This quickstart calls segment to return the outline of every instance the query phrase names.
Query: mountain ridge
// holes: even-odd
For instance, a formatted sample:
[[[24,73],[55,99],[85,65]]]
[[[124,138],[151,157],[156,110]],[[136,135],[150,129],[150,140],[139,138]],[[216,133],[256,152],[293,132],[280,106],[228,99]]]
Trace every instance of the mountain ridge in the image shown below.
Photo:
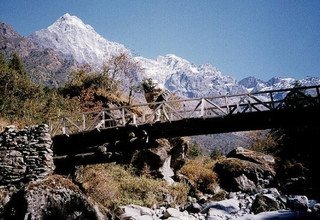
[[[47,85],[51,85],[58,86],[67,81],[69,72],[85,64],[89,64],[94,69],[101,68],[104,62],[111,57],[119,55],[121,53],[125,53],[141,65],[143,71],[142,76],[146,78],[151,78],[155,79],[161,83],[169,90],[179,95],[191,98],[205,96],[225,95],[239,93],[253,92],[270,89],[277,89],[293,87],[297,80],[292,78],[288,78],[274,77],[266,82],[254,77],[249,77],[242,79],[238,82],[232,77],[225,75],[215,67],[210,64],[205,64],[197,66],[185,59],[173,54],[159,56],[155,59],[150,59],[142,57],[133,57],[130,50],[120,43],[109,41],[97,33],[92,26],[86,24],[78,17],[66,13],[45,29],[42,29],[26,37],[21,36],[12,29],[0,26],[1,40],[0,48],[7,53],[16,52],[22,57],[33,78]],[[299,80],[302,85],[309,85],[320,84],[320,79],[317,77],[309,77]],[[11,32],[9,37],[5,33]]]

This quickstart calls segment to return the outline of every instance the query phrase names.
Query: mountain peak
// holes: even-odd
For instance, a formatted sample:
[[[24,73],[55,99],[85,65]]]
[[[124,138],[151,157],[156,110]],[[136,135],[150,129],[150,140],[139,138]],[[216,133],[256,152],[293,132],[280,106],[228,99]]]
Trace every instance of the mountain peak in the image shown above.
[[[73,29],[81,29],[85,30],[94,31],[94,29],[89,25],[84,23],[81,19],[76,16],[71,15],[68,13],[66,13],[57,20],[50,26],[49,25],[48,29],[59,29],[65,31],[69,31]]]
[[[89,64],[95,67],[102,67],[102,64],[112,56],[122,53],[126,53],[130,54],[129,50],[122,45],[114,42],[109,41],[97,33],[90,25],[86,24],[79,18],[66,13],[51,25],[47,28],[36,32],[29,37],[34,42],[44,48],[49,48],[63,54],[81,64]]]

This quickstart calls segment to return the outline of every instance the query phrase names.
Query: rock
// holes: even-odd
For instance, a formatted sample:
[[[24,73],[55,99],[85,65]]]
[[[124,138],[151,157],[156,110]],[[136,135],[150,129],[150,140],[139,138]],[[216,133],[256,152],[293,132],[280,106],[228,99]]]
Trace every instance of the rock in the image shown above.
[[[308,209],[308,198],[305,196],[300,196],[296,195],[298,196],[288,197],[287,202],[287,207],[295,211],[307,211]]]
[[[169,153],[171,156],[171,166],[175,172],[181,169],[181,167],[185,164],[186,160],[186,156],[189,146],[189,140],[186,138],[171,138],[173,139],[169,139],[170,145],[171,143],[172,148]]]
[[[4,132],[0,133],[0,186],[13,185],[19,186],[28,181],[44,178],[52,173],[55,167],[53,161],[53,153],[51,149],[52,140],[50,135],[48,132],[48,125],[40,125],[38,126],[33,126],[17,131],[14,126],[7,127]]]
[[[320,218],[320,203],[315,203],[317,204],[313,205],[311,209],[315,216],[319,218]]]
[[[305,186],[311,185],[305,176],[300,176],[298,177],[294,177],[286,179],[285,183],[283,185],[282,183],[281,189],[282,189],[284,193],[290,194],[299,193],[303,193],[307,192],[307,187]]]
[[[168,208],[165,212],[163,216],[163,218],[165,218],[174,217],[179,219],[180,216],[182,216],[182,214],[179,210],[172,208]]]
[[[202,206],[200,205],[198,204],[200,203],[192,203],[186,207],[186,210],[190,213],[197,213],[201,211],[202,210]]]
[[[169,158],[166,158],[162,166],[158,169],[160,173],[161,174],[163,179],[169,184],[170,184],[170,185],[174,183],[174,180],[172,178],[174,175],[174,173],[170,166],[171,160],[171,156],[167,157]]]
[[[234,191],[257,192],[261,188],[268,187],[272,185],[274,179],[275,173],[273,166],[268,165],[270,164],[269,160],[264,164],[253,162],[248,160],[244,160],[236,158],[227,158],[217,162],[213,170],[218,174],[220,182],[221,187],[229,191]]]
[[[308,214],[309,213],[295,211],[289,210],[280,210],[278,211],[263,212],[256,215],[248,214],[236,219],[239,220],[280,220],[284,220],[293,219],[298,220],[315,219]]]
[[[216,212],[216,213],[228,215],[237,213],[240,209],[239,205],[239,201],[236,199],[227,199],[229,200],[224,200],[217,202],[212,202],[208,203],[206,207],[202,210],[201,209],[201,213],[208,213],[209,210],[211,210],[211,212]]]
[[[175,220],[190,220],[197,219],[194,216],[190,215],[185,211],[186,212],[181,212],[178,210],[174,208],[168,208],[164,213],[162,217],[162,219]]]
[[[117,215],[119,219],[145,219],[145,220],[149,219],[153,219],[152,216],[156,214],[155,211],[152,210],[146,207],[139,206],[137,205],[127,205],[125,206],[120,206],[116,211],[116,215]]]
[[[242,147],[238,147],[228,153],[227,156],[229,158],[237,158],[243,160],[249,161],[254,163],[261,164],[267,166],[272,166],[275,164],[275,160],[273,156],[264,154],[259,152],[253,151]]]
[[[251,207],[251,211],[255,214],[262,212],[271,211],[275,211],[280,209],[279,203],[277,201],[274,197],[262,194],[258,194],[255,199]]]
[[[78,187],[69,180],[57,175],[53,175],[43,180],[37,181],[33,181],[29,183],[15,194],[13,194],[10,200],[4,208],[4,213],[3,215],[4,219],[105,219],[106,213],[105,209],[103,214],[97,206],[92,202],[80,191]]]
[[[243,174],[239,176],[234,178],[234,179],[237,184],[239,188],[239,190],[246,192],[249,192],[256,188],[256,184],[252,181],[249,179],[248,179],[246,175]]]

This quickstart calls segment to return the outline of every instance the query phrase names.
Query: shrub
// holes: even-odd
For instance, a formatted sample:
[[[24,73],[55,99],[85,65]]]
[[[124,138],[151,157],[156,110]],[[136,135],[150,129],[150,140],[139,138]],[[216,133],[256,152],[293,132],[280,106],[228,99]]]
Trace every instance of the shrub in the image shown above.
[[[215,161],[209,159],[204,157],[198,157],[198,158],[188,161],[181,169],[181,173],[186,176],[195,183],[195,187],[202,192],[212,193],[215,188],[217,184],[217,176],[215,172],[213,171],[213,167],[215,163]]]
[[[151,207],[155,205],[157,206],[161,205],[166,198],[168,203],[171,205],[180,204],[184,204],[187,198],[187,194],[188,190],[186,186],[178,183],[174,185],[170,186],[163,180],[157,180],[144,176],[134,176],[132,169],[126,169],[122,166],[113,164],[100,164],[98,165],[92,165],[78,168],[76,176],[77,180],[82,184],[86,194],[104,206],[111,208],[118,205],[133,204]]]
[[[222,150],[220,150],[216,148],[212,150],[210,154],[210,158],[214,160],[215,160],[222,156],[223,155],[221,151]]]
[[[187,156],[188,158],[193,159],[202,155],[202,151],[199,145],[198,145],[194,143],[193,144],[192,143],[188,149],[187,154]]]

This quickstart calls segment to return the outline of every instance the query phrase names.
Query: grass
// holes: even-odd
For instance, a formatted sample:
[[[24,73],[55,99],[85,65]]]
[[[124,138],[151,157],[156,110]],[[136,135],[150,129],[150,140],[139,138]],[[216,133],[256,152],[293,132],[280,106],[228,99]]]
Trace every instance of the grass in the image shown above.
[[[141,176],[134,176],[132,169],[127,169],[122,166],[114,164],[100,164],[98,165],[92,165],[78,168],[76,175],[77,181],[81,183],[84,190],[87,195],[104,206],[110,208],[121,205],[133,204],[150,207],[163,205],[164,201],[168,205],[180,205],[186,203],[188,190],[186,186],[179,183],[169,186],[164,180],[156,180],[143,175]]]

